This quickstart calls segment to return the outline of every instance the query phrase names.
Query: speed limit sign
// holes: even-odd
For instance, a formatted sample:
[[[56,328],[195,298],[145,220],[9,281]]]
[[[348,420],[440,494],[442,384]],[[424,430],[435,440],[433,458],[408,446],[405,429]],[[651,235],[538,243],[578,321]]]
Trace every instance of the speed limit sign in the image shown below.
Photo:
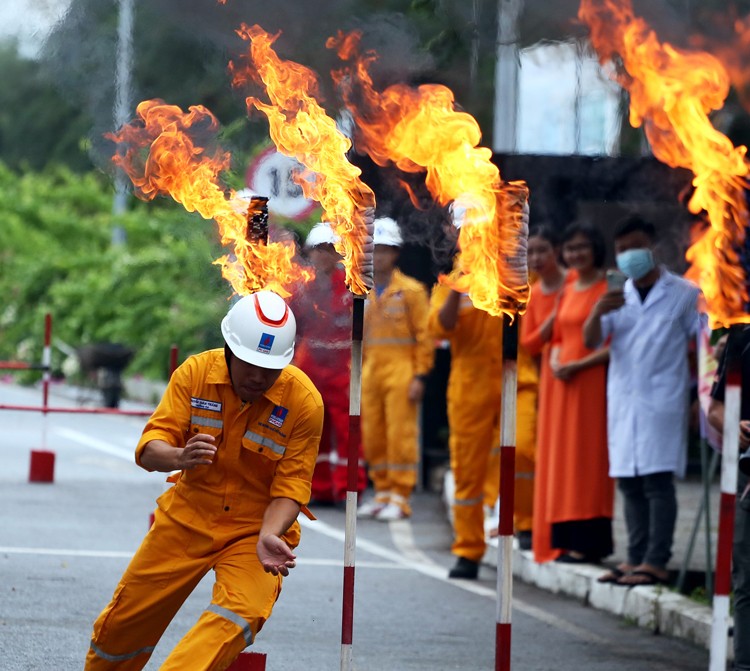
[[[273,146],[266,149],[254,158],[248,167],[246,174],[246,185],[255,194],[269,197],[268,207],[271,212],[289,219],[296,220],[305,219],[315,208],[318,202],[306,198],[301,187],[295,180],[295,176],[301,174],[304,169],[300,163],[292,158],[280,153]]]

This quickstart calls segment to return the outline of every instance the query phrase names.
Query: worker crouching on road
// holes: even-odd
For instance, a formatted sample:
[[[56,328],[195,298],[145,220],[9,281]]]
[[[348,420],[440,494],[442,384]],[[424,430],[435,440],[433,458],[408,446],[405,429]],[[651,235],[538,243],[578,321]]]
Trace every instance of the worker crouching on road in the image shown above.
[[[387,521],[402,519],[411,515],[409,499],[416,482],[419,459],[418,432],[419,410],[424,391],[424,381],[433,364],[434,348],[427,330],[428,297],[425,288],[417,280],[407,277],[395,268],[402,239],[397,223],[391,218],[375,219],[374,246],[374,287],[365,304],[362,385],[362,434],[364,453],[375,492],[374,498],[360,505],[357,516]]]
[[[162,671],[226,669],[253,639],[270,615],[281,589],[282,580],[296,564],[293,549],[301,539],[297,516],[310,497],[311,480],[323,423],[322,399],[307,376],[289,363],[294,355],[295,318],[283,300],[273,292],[263,291],[244,297],[229,310],[221,325],[226,347],[193,355],[174,372],[161,402],[149,420],[136,449],[136,462],[148,471],[182,471],[176,484],[159,498],[154,524],[125,572],[110,603],[96,620],[85,670],[142,670],[167,626],[191,592],[212,568],[216,575],[211,603],[162,665]]]
[[[348,473],[348,448],[350,411],[349,404],[352,320],[352,294],[345,285],[345,272],[340,262],[342,257],[336,252],[334,245],[338,240],[329,223],[321,222],[312,227],[305,242],[306,252],[315,269],[315,279],[303,285],[296,294],[291,304],[297,319],[298,335],[294,364],[308,374],[324,399],[325,413],[322,438],[312,482],[312,495],[311,504],[343,507],[346,501]],[[357,468],[357,492],[361,495],[367,485],[367,476],[359,444],[360,457]]]

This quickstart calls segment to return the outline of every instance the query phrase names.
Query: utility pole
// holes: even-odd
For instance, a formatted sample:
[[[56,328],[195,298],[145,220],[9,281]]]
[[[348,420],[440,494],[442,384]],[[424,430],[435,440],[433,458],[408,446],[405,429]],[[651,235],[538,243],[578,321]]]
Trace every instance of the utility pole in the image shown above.
[[[523,6],[523,0],[498,0],[498,34],[496,52],[494,121],[493,126],[493,151],[500,153],[515,153],[517,146],[517,127],[520,60],[519,53],[519,20]]]
[[[134,7],[134,0],[119,0],[118,36],[116,57],[114,118],[115,128],[119,129],[123,125],[129,121],[131,110],[131,80]],[[125,213],[127,207],[128,194],[126,176],[119,170],[115,177],[115,193],[112,211],[115,216]],[[126,239],[125,229],[120,224],[115,224],[112,230],[112,244],[115,246],[124,244]]]

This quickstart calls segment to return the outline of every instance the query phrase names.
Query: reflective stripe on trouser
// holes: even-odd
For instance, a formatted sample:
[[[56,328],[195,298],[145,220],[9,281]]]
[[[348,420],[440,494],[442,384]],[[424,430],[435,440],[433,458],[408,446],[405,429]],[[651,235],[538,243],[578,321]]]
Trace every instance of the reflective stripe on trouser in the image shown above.
[[[389,492],[403,498],[398,503],[407,514],[411,512],[408,501],[417,480],[417,468],[419,456],[418,441],[419,404],[408,402],[407,394],[412,377],[411,355],[404,357],[402,349],[394,348],[389,360],[385,360],[381,352],[367,361],[363,371],[361,419],[363,450],[376,493]]]
[[[532,530],[536,444],[537,392],[536,388],[527,388],[518,390],[517,405],[514,497],[514,524],[516,531],[528,531]],[[485,484],[484,502],[486,506],[493,507],[498,497],[500,472],[500,449],[497,445],[492,451],[488,464],[487,477]]]
[[[136,671],[144,667],[161,636],[187,597],[211,568],[215,569],[215,582],[211,603],[161,667],[161,671],[174,671],[195,668],[209,670],[226,668],[252,640],[270,615],[281,588],[281,578],[265,573],[255,553],[256,537],[244,538],[228,544],[223,550],[212,551],[212,538],[172,522],[158,509],[154,525],[131,562],[115,592],[112,600],[95,622],[91,646],[86,659],[85,671]]]

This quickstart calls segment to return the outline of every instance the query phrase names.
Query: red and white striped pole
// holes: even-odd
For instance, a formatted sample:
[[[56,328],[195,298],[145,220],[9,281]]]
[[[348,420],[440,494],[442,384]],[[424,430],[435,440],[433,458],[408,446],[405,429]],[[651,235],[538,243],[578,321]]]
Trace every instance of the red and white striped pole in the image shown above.
[[[361,439],[361,424],[360,420],[362,385],[362,349],[364,325],[364,314],[366,293],[373,287],[374,223],[375,212],[373,207],[364,208],[358,262],[358,269],[361,282],[360,293],[353,291],[350,386],[349,431],[347,449],[347,489],[345,523],[344,562],[342,608],[342,623],[340,671],[353,671],[353,630],[356,530],[358,494],[357,490]]]
[[[54,482],[55,453],[47,449],[47,422],[49,407],[49,389],[51,378],[51,344],[52,322],[51,313],[45,314],[44,343],[42,355],[42,368],[43,372],[42,383],[42,405],[41,409],[42,415],[41,429],[42,435],[41,448],[37,450],[31,450],[30,457],[29,482],[40,483],[50,483]]]
[[[502,383],[499,509],[497,580],[496,643],[495,671],[509,671],[511,667],[511,633],[513,577],[512,562],[513,552],[517,397],[518,321],[519,313],[525,305],[526,298],[512,299],[513,309],[503,313],[502,374]],[[504,239],[513,236],[513,253],[502,255],[504,264],[500,269],[503,281],[510,287],[525,288],[521,293],[528,295],[528,277],[527,254],[529,214],[528,188],[524,182],[508,182],[499,195],[505,203],[503,210],[507,219],[498,223],[504,227]]]
[[[347,485],[345,531],[341,650],[341,671],[351,671],[353,663],[353,628],[357,503],[358,494],[357,490],[359,455],[359,447],[361,439],[361,424],[360,420],[361,398],[362,348],[364,308],[364,296],[354,295],[353,300],[351,358],[350,401],[347,470]]]
[[[726,346],[726,379],[722,446],[721,491],[714,592],[713,601],[709,671],[724,671],[726,667],[730,613],[731,572],[736,493],[738,480],[739,436],[739,427],[741,415],[741,364],[738,348],[736,327],[731,327]]]
[[[502,370],[502,387],[500,469],[497,586],[496,649],[495,671],[508,671],[510,667],[511,638],[512,588],[512,559],[514,528],[515,457],[516,429],[517,380],[518,318],[503,315]]]

